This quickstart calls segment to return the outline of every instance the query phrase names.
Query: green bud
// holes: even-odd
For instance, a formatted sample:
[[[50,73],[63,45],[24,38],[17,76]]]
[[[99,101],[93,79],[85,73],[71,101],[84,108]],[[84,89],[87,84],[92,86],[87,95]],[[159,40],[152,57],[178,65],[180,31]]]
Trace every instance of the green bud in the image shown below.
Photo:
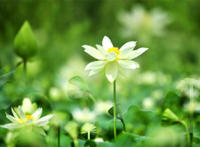
[[[178,122],[180,121],[178,117],[177,118],[176,114],[174,114],[171,110],[167,108],[168,109],[165,109],[164,113],[163,111],[162,120],[164,121],[173,122],[171,123]]]
[[[27,60],[32,57],[37,53],[38,47],[36,39],[28,22],[29,21],[25,21],[23,25],[17,34],[14,41],[14,50],[16,54],[22,58],[24,59],[22,60]]]
[[[74,139],[77,139],[78,133],[78,124],[76,122],[72,121],[71,121],[67,123],[64,128],[66,132],[68,132],[70,136]]]

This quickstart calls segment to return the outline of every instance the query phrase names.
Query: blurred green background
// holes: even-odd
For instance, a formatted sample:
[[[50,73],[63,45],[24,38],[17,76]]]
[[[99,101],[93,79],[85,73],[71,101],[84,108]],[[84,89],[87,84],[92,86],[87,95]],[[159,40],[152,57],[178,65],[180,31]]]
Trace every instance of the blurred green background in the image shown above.
[[[54,72],[67,60],[74,54],[82,55],[86,61],[89,57],[82,51],[84,50],[80,47],[84,44],[94,45],[101,42],[104,35],[110,36],[116,46],[120,46],[125,42],[132,40],[138,41],[138,46],[144,46],[150,49],[146,55],[141,60],[142,68],[150,70],[157,70],[177,74],[189,74],[197,73],[199,70],[199,47],[199,27],[200,23],[198,11],[200,7],[198,0],[182,0],[178,2],[170,0],[160,0],[156,1],[152,0],[85,0],[65,0],[57,1],[49,0],[45,1],[22,0],[18,1],[1,0],[0,11],[0,60],[0,66],[3,67],[6,65],[13,66],[15,56],[13,52],[13,41],[17,32],[25,20],[29,21],[36,35],[40,47],[40,51],[38,55],[41,61],[44,70],[48,69],[49,72]],[[157,25],[162,25],[163,21],[169,21],[163,28],[165,33],[161,35],[155,35],[156,29],[146,29],[151,22],[142,22],[148,24],[141,24],[142,30],[132,30],[126,27],[127,31],[133,31],[131,35],[122,35],[124,32],[123,27],[126,26],[120,18],[121,13],[131,13],[133,9],[137,9],[138,5],[148,14],[151,20],[151,11],[154,9],[159,9],[165,15],[167,15],[166,20],[161,19],[161,21],[157,20]],[[129,17],[125,22],[134,25]],[[146,39],[141,39],[142,34]],[[139,20],[135,19],[134,21],[139,23]]]
[[[80,129],[83,123],[78,122],[73,114],[76,109],[86,110],[85,113],[96,112],[97,102],[101,101],[108,102],[102,106],[112,104],[112,87],[107,81],[104,76],[88,77],[84,70],[85,65],[94,59],[87,55],[83,50],[82,45],[86,44],[94,46],[101,43],[102,39],[106,35],[110,37],[114,45],[119,47],[129,41],[137,41],[136,48],[143,47],[150,48],[147,52],[136,60],[141,65],[140,69],[127,74],[127,78],[118,82],[117,89],[119,105],[126,123],[128,133],[134,133],[120,136],[119,141],[119,146],[128,140],[131,144],[133,139],[139,140],[138,147],[144,138],[140,138],[136,135],[159,137],[163,130],[159,128],[161,124],[161,114],[165,108],[170,108],[182,118],[186,115],[183,107],[189,100],[180,94],[176,87],[176,84],[178,80],[188,76],[198,76],[200,69],[200,53],[199,49],[200,39],[200,32],[199,28],[200,24],[200,4],[198,0],[91,0],[45,0],[41,1],[37,0],[0,0],[0,108],[0,124],[8,122],[5,116],[5,111],[9,112],[10,107],[16,106],[22,103],[23,98],[28,97],[44,109],[44,114],[49,113],[54,113],[56,118],[52,123],[44,142],[49,146],[56,146],[56,128],[59,124],[63,128],[69,121],[76,121],[79,125],[79,143],[83,145],[84,136],[80,136]],[[14,40],[17,33],[26,20],[29,21],[38,43],[39,49],[37,55],[28,62],[26,77],[24,74],[22,65],[16,66],[21,60],[14,52]],[[107,141],[112,140],[111,116],[104,116],[96,118],[95,123],[100,128],[96,135]],[[182,133],[182,128],[178,130],[171,128],[167,131],[172,134],[172,138],[164,136],[161,140],[165,137],[167,143],[178,136]],[[72,140],[64,129],[62,129],[62,145],[68,146]],[[6,130],[0,128],[0,141],[6,142],[5,136]],[[196,118],[195,133],[199,136],[199,129],[200,118]],[[178,138],[173,145],[179,145],[183,138]],[[151,111],[145,111],[138,109],[141,107]],[[123,130],[121,125],[117,131]],[[20,143],[17,146],[23,147]],[[199,98],[197,102],[199,105]]]

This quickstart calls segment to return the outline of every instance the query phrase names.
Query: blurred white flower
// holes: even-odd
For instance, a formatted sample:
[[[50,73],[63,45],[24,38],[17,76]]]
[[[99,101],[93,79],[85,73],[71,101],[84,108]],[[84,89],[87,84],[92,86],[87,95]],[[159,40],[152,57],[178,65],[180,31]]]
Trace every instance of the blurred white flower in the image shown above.
[[[200,112],[200,104],[198,102],[192,101],[184,105],[184,110],[191,113],[196,112]]]
[[[95,140],[94,141],[98,143],[100,142],[104,142],[103,138],[95,138]]]
[[[79,56],[72,56],[74,57],[70,58],[68,62],[62,67],[58,73],[56,81],[56,84],[57,86],[63,94],[70,96],[74,96],[75,95],[77,97],[81,97],[83,94],[83,92],[76,86],[70,83],[69,81],[72,77],[77,76],[85,77],[86,76],[84,70],[85,65],[85,61]],[[74,68],[75,67],[77,68]]]
[[[137,73],[141,75],[140,76],[139,75],[137,79],[136,79],[139,84],[144,84],[149,85],[158,84],[162,85],[166,84],[171,81],[171,78],[167,75],[161,72],[157,72],[148,71],[141,73]]]
[[[148,97],[144,99],[142,103],[143,107],[146,109],[152,109],[154,106],[154,100],[152,98]]]
[[[177,90],[178,90],[184,95],[188,97],[194,99],[192,98],[196,98],[200,96],[200,79],[190,78],[187,78],[183,79],[177,82],[176,86]]]
[[[152,95],[152,98],[156,100],[159,100],[164,97],[163,91],[161,90],[154,90],[151,95]]]
[[[131,41],[124,44],[121,48],[115,47],[113,45],[110,39],[106,36],[105,35],[102,42],[102,46],[100,45],[96,45],[97,49],[91,46],[87,45],[83,45],[84,51],[99,61],[95,61],[88,64],[85,69],[89,72],[89,76],[91,76],[105,70],[105,74],[107,78],[111,83],[115,81],[119,74],[123,73],[123,70],[128,69],[134,69],[139,68],[139,64],[137,62],[133,61],[132,60],[144,53],[148,48],[140,48],[136,50],[133,50],[136,45],[136,41]]]
[[[12,122],[4,125],[1,125],[2,128],[6,128],[11,130],[21,128],[26,126],[30,126],[43,127],[47,124],[48,124],[49,120],[51,119],[53,115],[48,115],[41,118],[40,118],[42,114],[42,108],[39,108],[34,112],[30,114],[29,111],[28,112],[26,108],[24,112],[21,106],[19,106],[14,110],[12,107],[11,109],[13,116],[6,113],[6,117]],[[30,103],[29,99],[25,99],[25,102],[24,100],[23,105],[28,104],[30,107],[31,101]]]
[[[62,95],[62,91],[56,87],[52,87],[51,89],[50,87],[49,94],[51,99],[55,100],[59,100],[60,99]]]
[[[76,121],[84,123],[85,122],[94,122],[96,117],[96,113],[89,110],[89,109],[86,108],[82,110],[80,109],[75,109],[72,113],[73,117]]]
[[[148,35],[154,35],[159,36],[163,34],[165,30],[165,28],[171,21],[167,13],[162,11],[158,8],[155,8],[149,12],[145,10],[142,6],[138,5],[138,6],[133,7],[131,11],[129,12],[121,12],[119,15],[119,20],[123,26],[122,30],[121,31],[123,36],[128,37],[137,36],[142,38],[144,37],[148,37]]]
[[[97,114],[108,113],[108,111],[113,105],[111,101],[97,101],[95,104],[95,108],[94,106],[95,110],[95,111]]]

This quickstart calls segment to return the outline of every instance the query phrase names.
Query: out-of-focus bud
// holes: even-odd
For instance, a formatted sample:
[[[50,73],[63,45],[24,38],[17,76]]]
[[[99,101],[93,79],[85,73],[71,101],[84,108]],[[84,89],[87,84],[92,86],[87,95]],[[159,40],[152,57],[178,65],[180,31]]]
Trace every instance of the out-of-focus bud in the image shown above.
[[[71,121],[67,123],[64,128],[66,132],[68,132],[70,136],[74,139],[77,139],[78,133],[78,124],[76,122],[72,121]]]
[[[19,56],[24,60],[27,60],[32,57],[37,53],[38,47],[36,39],[32,31],[30,24],[29,25],[28,21],[25,21],[23,25],[17,34],[14,41],[14,49],[15,53]]]
[[[180,121],[178,117],[177,118],[176,114],[174,114],[171,110],[167,108],[163,113],[162,118],[163,121],[166,122],[172,123],[179,122]]]

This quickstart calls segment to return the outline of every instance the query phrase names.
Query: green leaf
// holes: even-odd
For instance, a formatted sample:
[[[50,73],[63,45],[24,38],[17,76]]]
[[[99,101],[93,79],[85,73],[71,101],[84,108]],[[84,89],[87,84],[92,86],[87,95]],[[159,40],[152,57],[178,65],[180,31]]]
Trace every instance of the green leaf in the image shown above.
[[[176,94],[178,93],[176,93],[172,91],[168,92],[162,104],[162,109],[164,110],[165,108],[169,108],[174,112],[179,115],[183,113],[183,111],[182,107],[184,104],[186,100],[184,97],[181,97]]]
[[[4,86],[5,84],[11,80],[14,75],[14,73],[17,71],[15,69],[11,71],[10,72],[0,76],[0,88]]]
[[[84,147],[97,147],[96,143],[95,142],[91,140],[87,140],[84,145]]]
[[[126,126],[123,118],[121,114],[118,106],[120,105],[117,105],[117,112],[116,110],[117,114],[117,119],[118,119],[122,122],[124,131],[126,130]],[[113,115],[113,105],[108,111],[108,112],[112,117]]]
[[[134,105],[131,105],[128,109],[128,110],[123,116],[126,126],[127,131],[130,130],[134,130],[134,133],[144,135],[146,130],[150,127],[152,126],[150,125],[156,125],[154,124],[159,123],[159,119],[155,113],[156,112],[141,109],[138,107]]]
[[[32,31],[30,24],[29,25],[28,21],[25,21],[23,25],[17,34],[14,41],[14,50],[16,54],[22,58],[24,59],[22,60],[27,60],[32,57],[37,53],[38,47],[36,39]]]
[[[118,136],[116,141],[115,146],[120,147],[125,145],[132,146],[140,146],[138,145],[142,146],[142,143],[148,138],[145,136],[141,136],[131,133],[124,132],[122,133]]]

